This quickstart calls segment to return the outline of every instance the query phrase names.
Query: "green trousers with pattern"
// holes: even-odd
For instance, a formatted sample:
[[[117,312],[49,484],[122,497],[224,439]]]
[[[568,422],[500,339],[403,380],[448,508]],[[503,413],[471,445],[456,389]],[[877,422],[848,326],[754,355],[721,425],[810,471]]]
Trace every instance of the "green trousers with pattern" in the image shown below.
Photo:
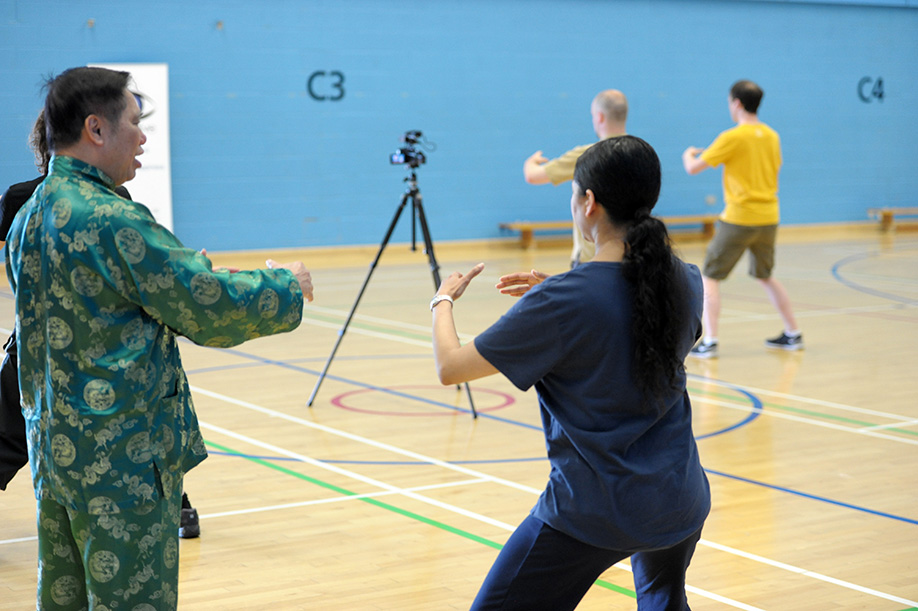
[[[180,481],[168,497],[127,510],[109,509],[103,512],[89,513],[74,511],[48,499],[38,501],[38,526],[39,558],[37,611],[171,611],[176,609],[179,562],[178,536],[182,487]]]

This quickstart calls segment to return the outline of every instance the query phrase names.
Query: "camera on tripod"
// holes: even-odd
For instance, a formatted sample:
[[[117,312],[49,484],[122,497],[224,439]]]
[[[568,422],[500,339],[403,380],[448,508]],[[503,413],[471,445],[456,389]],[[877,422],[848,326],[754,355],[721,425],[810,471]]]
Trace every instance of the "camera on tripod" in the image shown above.
[[[416,223],[420,224],[424,245],[432,273],[435,288],[441,285],[439,271],[440,267],[434,255],[434,248],[422,202],[422,197],[417,182],[415,169],[426,162],[426,155],[417,149],[416,144],[430,153],[436,150],[436,143],[427,140],[419,130],[406,131],[400,140],[404,144],[396,152],[390,155],[390,164],[408,165],[410,173],[402,179],[407,185],[397,210],[382,241],[361,288],[346,320],[338,335],[336,343],[306,405],[311,407],[321,384],[325,377],[364,292],[403,211],[408,204],[411,210],[411,250],[416,251]],[[466,381],[465,386],[473,419],[478,417],[469,385]]]
[[[422,136],[422,132],[418,130],[412,130],[405,133],[400,140],[405,144],[390,155],[390,164],[406,164],[412,168],[416,168],[425,163],[426,163],[426,155],[415,147],[419,140]]]

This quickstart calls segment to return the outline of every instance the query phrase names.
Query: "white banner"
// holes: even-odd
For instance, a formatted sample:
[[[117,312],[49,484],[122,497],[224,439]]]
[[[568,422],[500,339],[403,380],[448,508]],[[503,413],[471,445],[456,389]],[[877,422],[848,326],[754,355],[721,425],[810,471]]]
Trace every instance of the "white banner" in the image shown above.
[[[173,231],[171,167],[170,126],[168,65],[164,63],[133,64],[122,63],[90,64],[92,66],[130,72],[133,81],[128,88],[143,95],[143,114],[147,115],[140,123],[148,141],[143,146],[144,154],[138,158],[143,166],[138,170],[134,179],[125,184],[133,199],[145,205],[150,209],[158,223]]]

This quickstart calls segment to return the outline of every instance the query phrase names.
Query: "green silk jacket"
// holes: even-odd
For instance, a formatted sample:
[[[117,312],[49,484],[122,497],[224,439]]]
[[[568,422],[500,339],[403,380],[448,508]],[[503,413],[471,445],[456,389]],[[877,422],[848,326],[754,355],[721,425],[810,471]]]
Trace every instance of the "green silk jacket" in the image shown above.
[[[177,345],[179,334],[202,346],[228,347],[262,336],[293,330],[302,320],[303,294],[292,272],[282,269],[237,272],[214,271],[207,257],[183,246],[170,231],[156,223],[147,207],[116,195],[112,181],[102,171],[77,159],[61,156],[52,158],[49,174],[14,220],[7,241],[7,274],[14,292],[21,398],[29,439],[30,463],[37,498],[49,498],[75,510],[107,514],[155,500],[178,485],[184,473],[207,457]]]

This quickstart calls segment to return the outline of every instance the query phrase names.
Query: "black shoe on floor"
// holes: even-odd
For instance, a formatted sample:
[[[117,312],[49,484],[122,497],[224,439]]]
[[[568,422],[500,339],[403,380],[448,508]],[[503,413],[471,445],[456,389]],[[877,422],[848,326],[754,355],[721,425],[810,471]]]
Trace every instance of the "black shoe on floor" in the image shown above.
[[[701,341],[689,351],[689,356],[697,358],[709,359],[718,357],[718,344],[716,341],[708,343]]]
[[[786,332],[782,332],[779,336],[765,340],[766,346],[772,348],[791,351],[802,350],[804,347],[802,336],[802,334],[792,337],[787,335]]]
[[[200,536],[200,529],[199,518],[196,510],[190,504],[185,493],[183,493],[180,525],[179,532],[179,537],[185,539],[196,538]]]

